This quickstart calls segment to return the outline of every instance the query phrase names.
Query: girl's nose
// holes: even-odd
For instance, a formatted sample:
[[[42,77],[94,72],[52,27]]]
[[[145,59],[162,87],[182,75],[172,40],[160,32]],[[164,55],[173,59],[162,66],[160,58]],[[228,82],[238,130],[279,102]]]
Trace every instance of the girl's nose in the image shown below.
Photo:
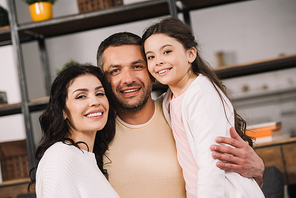
[[[162,61],[164,60],[158,59],[156,63],[156,66],[159,66],[163,65],[164,62]]]

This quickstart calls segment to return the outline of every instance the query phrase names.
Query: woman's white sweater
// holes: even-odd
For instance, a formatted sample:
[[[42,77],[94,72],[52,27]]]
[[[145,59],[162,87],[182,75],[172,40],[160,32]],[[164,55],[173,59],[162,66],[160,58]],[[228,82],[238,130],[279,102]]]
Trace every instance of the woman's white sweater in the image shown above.
[[[94,153],[82,150],[72,145],[70,145],[60,142],[58,142],[47,149],[38,166],[36,176],[36,193],[38,198],[71,198],[107,198],[105,197],[112,198],[119,197],[100,170],[97,165]]]

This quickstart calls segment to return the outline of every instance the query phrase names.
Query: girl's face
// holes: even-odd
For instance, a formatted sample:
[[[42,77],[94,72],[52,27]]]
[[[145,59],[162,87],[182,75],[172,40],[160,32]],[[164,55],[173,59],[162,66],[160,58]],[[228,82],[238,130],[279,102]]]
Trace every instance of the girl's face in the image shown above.
[[[76,77],[69,87],[66,102],[66,110],[62,113],[64,114],[64,118],[69,120],[70,126],[70,131],[72,135],[74,131],[75,132],[81,133],[95,132],[102,129],[105,125],[107,121],[108,117],[109,103],[107,98],[105,94],[105,91],[99,79],[93,75],[89,74]]]
[[[186,86],[188,79],[192,73],[191,70],[191,63],[195,60],[196,56],[196,49],[194,48],[186,50],[181,43],[174,38],[170,37],[165,34],[158,33],[150,36],[144,43],[145,53],[147,60],[149,72],[160,82],[163,84],[166,84],[170,86]]]

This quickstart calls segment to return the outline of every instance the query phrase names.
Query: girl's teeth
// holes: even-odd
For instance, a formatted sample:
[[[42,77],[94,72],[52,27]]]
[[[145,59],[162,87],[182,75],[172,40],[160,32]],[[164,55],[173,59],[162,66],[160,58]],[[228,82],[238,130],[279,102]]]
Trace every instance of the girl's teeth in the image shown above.
[[[163,70],[158,73],[160,74],[164,73],[169,70]]]
[[[98,113],[93,113],[86,116],[86,117],[90,117],[101,116],[102,114],[102,112],[96,112]]]

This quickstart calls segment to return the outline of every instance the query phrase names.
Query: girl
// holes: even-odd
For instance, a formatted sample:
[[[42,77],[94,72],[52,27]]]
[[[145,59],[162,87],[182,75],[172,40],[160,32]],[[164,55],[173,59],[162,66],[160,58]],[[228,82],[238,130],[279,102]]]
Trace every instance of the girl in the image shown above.
[[[186,184],[187,197],[231,197],[236,198],[245,197],[247,198],[264,197],[263,193],[255,181],[252,179],[245,178],[234,172],[230,172],[222,170],[216,167],[216,160],[209,157],[211,153],[209,146],[214,143],[215,136],[230,136],[229,130],[232,125],[243,139],[247,141],[252,145],[252,141],[249,137],[245,135],[245,121],[237,114],[227,96],[223,86],[215,74],[210,70],[208,66],[201,58],[197,50],[197,44],[189,27],[177,18],[163,18],[163,20],[149,27],[144,33],[142,37],[143,46],[147,60],[149,72],[162,84],[167,84],[169,88],[164,99],[164,114],[170,118],[177,149],[177,156],[180,164],[183,170],[183,174]]]
[[[37,197],[67,197],[76,198],[81,197],[85,198],[102,197],[102,198],[109,197],[115,198],[119,197],[115,191],[108,182],[104,175],[102,158],[115,134],[115,114],[110,92],[102,72],[98,67],[74,65],[61,72],[54,81],[51,88],[49,103],[46,110],[40,117],[40,122],[43,133],[43,137],[41,142],[36,151],[37,166],[36,179],[36,191]],[[32,180],[31,184],[35,183]]]

